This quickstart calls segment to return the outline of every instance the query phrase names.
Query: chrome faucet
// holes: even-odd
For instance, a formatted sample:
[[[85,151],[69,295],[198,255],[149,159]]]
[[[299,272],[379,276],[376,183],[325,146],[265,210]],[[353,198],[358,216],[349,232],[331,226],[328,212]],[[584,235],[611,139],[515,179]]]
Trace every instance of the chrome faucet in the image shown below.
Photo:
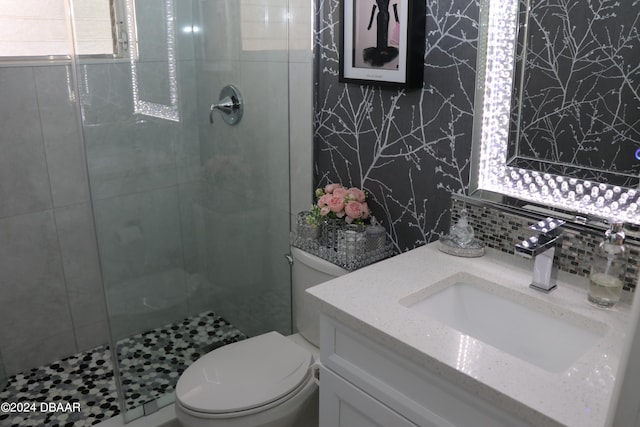
[[[554,258],[557,246],[561,245],[562,237],[559,227],[566,223],[565,221],[549,217],[529,227],[538,234],[524,240],[516,245],[515,250],[516,254],[529,259],[534,259],[533,274],[533,278],[530,287],[534,289],[547,293],[556,288],[557,267],[554,263]]]

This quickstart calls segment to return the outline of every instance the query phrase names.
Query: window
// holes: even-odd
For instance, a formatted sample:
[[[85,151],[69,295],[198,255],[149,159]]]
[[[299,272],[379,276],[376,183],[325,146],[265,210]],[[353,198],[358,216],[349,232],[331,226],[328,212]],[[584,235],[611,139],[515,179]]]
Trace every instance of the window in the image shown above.
[[[16,57],[69,56],[71,52],[71,45],[68,27],[68,0],[0,0],[0,57]],[[120,31],[117,16],[122,8],[115,0],[75,0],[72,2],[77,44],[77,53],[81,55],[118,55],[122,53],[124,37],[117,37],[118,33],[124,35],[126,31]]]

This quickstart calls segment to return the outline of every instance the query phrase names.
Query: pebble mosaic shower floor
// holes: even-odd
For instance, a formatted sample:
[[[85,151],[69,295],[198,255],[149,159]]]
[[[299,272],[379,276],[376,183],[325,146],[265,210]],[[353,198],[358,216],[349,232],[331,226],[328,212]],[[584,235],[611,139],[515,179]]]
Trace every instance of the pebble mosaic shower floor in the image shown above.
[[[82,427],[94,425],[120,413],[118,405],[110,352],[107,347],[99,347],[66,358],[52,364],[12,376],[4,390],[0,391],[0,402],[15,402],[17,410],[18,402],[31,402],[35,405],[20,413],[0,411],[0,426],[5,427]],[[117,343],[117,351],[120,364],[126,408],[131,409],[173,390],[178,377],[191,363],[205,353],[223,345],[244,339],[245,335],[214,312],[205,312],[190,318],[130,337]],[[54,403],[56,407],[79,408],[79,411],[41,411],[41,402]]]

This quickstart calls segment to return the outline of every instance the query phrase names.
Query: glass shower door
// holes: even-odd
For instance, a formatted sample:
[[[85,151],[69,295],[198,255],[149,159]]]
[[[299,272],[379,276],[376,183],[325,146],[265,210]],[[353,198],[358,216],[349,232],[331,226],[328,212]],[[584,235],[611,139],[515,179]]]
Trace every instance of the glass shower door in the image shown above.
[[[289,252],[289,180],[288,45],[287,0],[259,2],[244,0],[195,0],[194,16],[199,36],[194,39],[198,102],[198,111],[204,117],[211,104],[218,101],[220,92],[225,85],[232,84],[240,90],[245,101],[243,117],[236,126],[228,126],[216,112],[213,126],[206,120],[199,120],[200,149],[202,176],[199,186],[201,206],[198,217],[202,225],[200,239],[202,246],[199,254],[207,256],[198,269],[206,275],[210,295],[205,300],[216,301],[215,306],[229,321],[250,336],[273,330],[287,331],[291,330],[290,271],[283,255]]]
[[[6,385],[7,383],[7,377],[2,358],[2,354],[0,352],[0,391],[2,391]]]
[[[286,335],[291,332],[290,270],[284,254],[288,252],[289,211],[287,1],[275,0],[258,5],[244,0],[129,0],[121,5],[128,19],[127,36],[132,48],[128,59],[78,59],[77,65],[83,128],[97,238],[120,395],[128,421],[173,401],[174,384],[187,366],[206,352],[229,343],[274,329]],[[214,124],[209,123],[209,106],[218,100],[220,89],[229,83],[239,87],[246,102],[243,119],[233,127],[214,114]]]

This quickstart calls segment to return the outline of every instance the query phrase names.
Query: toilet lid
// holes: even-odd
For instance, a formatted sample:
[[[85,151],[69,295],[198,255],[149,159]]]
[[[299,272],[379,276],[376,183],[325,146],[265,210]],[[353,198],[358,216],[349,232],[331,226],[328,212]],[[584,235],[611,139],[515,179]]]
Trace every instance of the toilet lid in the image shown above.
[[[185,407],[195,411],[209,413],[227,413],[247,410],[268,404],[291,392],[307,378],[312,359],[310,352],[297,345],[277,332],[270,332],[265,334],[219,348],[207,354],[188,367],[179,380],[176,387],[176,399]]]

